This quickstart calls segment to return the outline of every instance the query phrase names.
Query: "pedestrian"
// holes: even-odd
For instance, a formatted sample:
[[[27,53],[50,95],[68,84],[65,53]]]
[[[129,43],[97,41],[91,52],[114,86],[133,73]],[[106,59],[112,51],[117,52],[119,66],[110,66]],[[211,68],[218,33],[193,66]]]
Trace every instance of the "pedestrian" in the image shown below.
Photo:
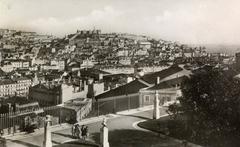
[[[81,127],[78,123],[76,126],[76,136],[79,140],[80,139],[82,135],[81,131]]]
[[[89,135],[88,130],[88,126],[86,126],[86,137],[90,136]]]
[[[81,128],[82,138],[83,139],[85,140],[85,126],[84,124]]]
[[[72,127],[72,131],[71,129],[72,133],[72,137],[75,138],[75,123]]]
[[[82,129],[82,138],[85,140],[87,138],[88,134],[88,126],[83,126]]]

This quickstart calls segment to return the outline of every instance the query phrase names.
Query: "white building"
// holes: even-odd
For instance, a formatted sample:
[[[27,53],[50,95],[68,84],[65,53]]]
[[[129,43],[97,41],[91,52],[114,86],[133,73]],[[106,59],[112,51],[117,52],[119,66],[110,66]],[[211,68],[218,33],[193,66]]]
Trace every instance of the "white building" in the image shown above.
[[[147,50],[151,48],[151,43],[147,41],[139,41],[138,43],[140,48],[147,49]]]
[[[65,68],[65,61],[61,60],[51,60],[50,63],[51,66],[58,66],[59,68],[59,70],[64,70]]]
[[[4,79],[0,80],[0,97],[7,96],[11,96],[15,95],[20,96],[26,96],[28,93],[29,88],[31,84],[31,79],[25,78],[26,77],[22,77],[20,78],[8,79]]]

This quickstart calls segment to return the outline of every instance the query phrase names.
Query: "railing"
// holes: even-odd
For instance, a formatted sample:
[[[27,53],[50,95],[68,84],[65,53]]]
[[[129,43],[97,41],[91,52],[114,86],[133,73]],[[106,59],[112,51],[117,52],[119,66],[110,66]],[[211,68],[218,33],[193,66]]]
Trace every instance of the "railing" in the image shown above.
[[[24,132],[26,131],[26,127],[30,127],[28,126],[34,127],[34,129],[41,128],[44,126],[44,122],[46,114],[47,115],[51,115],[52,125],[57,125],[63,123],[69,123],[66,117],[69,117],[69,115],[64,116],[64,112],[65,110],[70,111],[70,110],[60,106],[49,106],[51,107],[38,108],[25,110],[23,111],[12,112],[3,114],[0,114],[0,136],[3,135],[13,134],[15,133]],[[87,103],[87,104],[80,108],[80,114],[78,117],[76,112],[70,114],[74,114],[70,118],[75,120],[80,121],[84,118],[91,112],[92,108],[92,103],[91,101]],[[68,114],[70,113],[65,113]]]
[[[12,134],[24,131],[24,129],[26,126],[26,124],[35,124],[36,129],[37,128],[39,128],[43,127],[43,123],[46,115],[50,115],[54,118],[52,120],[53,125],[59,124],[62,123],[60,117],[60,111],[61,107],[55,106],[51,106],[53,107],[49,107],[30,109],[22,111],[13,112],[2,114],[0,114],[0,135]]]

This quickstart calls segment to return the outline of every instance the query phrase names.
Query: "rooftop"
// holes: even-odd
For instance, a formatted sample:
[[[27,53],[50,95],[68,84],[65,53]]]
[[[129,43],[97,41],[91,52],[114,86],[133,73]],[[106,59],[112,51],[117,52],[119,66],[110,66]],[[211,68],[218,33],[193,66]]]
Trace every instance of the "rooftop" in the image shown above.
[[[176,87],[177,84],[181,84],[184,80],[188,78],[187,76],[182,76],[180,77],[174,78],[166,81],[160,82],[160,83],[149,88],[146,90],[155,90],[166,89]]]
[[[163,79],[178,72],[183,70],[182,68],[176,65],[174,65],[166,69],[162,70],[158,72],[156,72],[149,74],[145,75],[142,77],[140,78],[150,84],[155,84],[158,76],[159,77],[161,78],[159,79]]]
[[[145,88],[151,86],[149,85],[145,82],[140,79],[137,79],[133,81],[124,85],[118,87],[103,93],[98,95],[94,98],[99,99],[110,97],[125,95],[131,94],[138,93],[140,89]]]
[[[81,108],[87,104],[91,101],[90,99],[82,98],[78,98],[76,99],[70,100],[66,102],[65,102],[63,106],[64,106],[64,108],[72,109],[76,111],[77,111]]]
[[[59,90],[59,89],[61,85],[59,84],[52,84],[50,83],[46,84],[48,83],[44,84],[41,83],[36,85],[30,88],[33,89],[39,89],[52,90]]]

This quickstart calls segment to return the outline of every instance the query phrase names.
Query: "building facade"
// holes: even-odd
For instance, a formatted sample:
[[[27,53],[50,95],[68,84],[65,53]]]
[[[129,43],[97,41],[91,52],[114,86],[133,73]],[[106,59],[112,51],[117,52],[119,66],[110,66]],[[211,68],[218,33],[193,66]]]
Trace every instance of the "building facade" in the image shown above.
[[[11,96],[17,95],[18,96],[26,96],[28,93],[29,88],[32,83],[30,78],[29,80],[28,78],[22,77],[23,78],[6,79],[4,79],[0,80],[0,97]]]

